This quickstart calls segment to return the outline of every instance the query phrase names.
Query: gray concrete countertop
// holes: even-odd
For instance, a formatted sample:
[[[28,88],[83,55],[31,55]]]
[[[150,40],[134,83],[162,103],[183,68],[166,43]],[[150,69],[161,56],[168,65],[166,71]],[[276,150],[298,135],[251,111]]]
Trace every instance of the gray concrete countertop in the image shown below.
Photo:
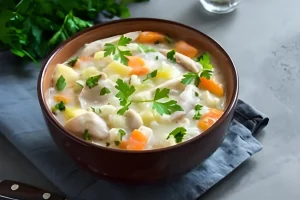
[[[300,196],[299,186],[300,182],[300,153],[299,148],[300,136],[299,132],[300,128],[299,118],[300,108],[299,104],[300,94],[300,16],[299,12],[300,0],[244,0],[237,10],[230,14],[217,16],[209,15],[201,10],[201,6],[198,0],[151,0],[151,2],[131,5],[132,17],[151,17],[167,19],[177,21],[193,27],[209,35],[216,40],[228,51],[236,65],[240,78],[240,98],[258,108],[270,117],[270,125],[257,137],[264,146],[263,150],[245,162],[231,174],[201,197],[200,200],[270,200],[298,200]],[[55,187],[49,182],[4,138],[0,136],[0,178],[20,181],[54,191]]]

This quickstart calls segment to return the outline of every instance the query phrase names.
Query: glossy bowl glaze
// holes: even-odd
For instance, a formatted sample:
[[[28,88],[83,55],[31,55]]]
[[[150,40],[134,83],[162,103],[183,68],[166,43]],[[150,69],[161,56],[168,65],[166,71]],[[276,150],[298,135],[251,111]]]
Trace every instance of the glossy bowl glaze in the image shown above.
[[[68,153],[71,158],[82,168],[94,174],[99,178],[104,177],[121,181],[134,182],[149,182],[178,176],[186,173],[201,163],[215,151],[221,144],[226,134],[230,122],[232,118],[237,99],[238,91],[238,79],[236,70],[229,56],[222,47],[211,38],[197,30],[175,22],[160,19],[140,18],[129,19],[114,21],[92,27],[77,34],[60,45],[49,57],[42,68],[38,80],[38,96],[40,105],[47,125],[54,140],[59,147]],[[85,44],[96,40],[116,35],[138,30],[145,31],[155,31],[167,34],[173,38],[181,39],[204,51],[208,51],[214,58],[216,63],[219,67],[224,75],[226,94],[226,109],[222,117],[210,128],[200,135],[180,144],[160,149],[141,151],[131,151],[121,150],[97,146],[72,135],[63,128],[55,118],[46,104],[46,92],[52,85],[52,76],[57,63],[61,63],[70,57],[80,48]]]

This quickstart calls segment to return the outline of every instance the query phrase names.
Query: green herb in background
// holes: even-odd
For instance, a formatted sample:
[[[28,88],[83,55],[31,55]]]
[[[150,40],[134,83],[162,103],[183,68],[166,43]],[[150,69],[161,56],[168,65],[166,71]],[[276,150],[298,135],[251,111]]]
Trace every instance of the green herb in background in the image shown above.
[[[0,49],[8,48],[13,53],[18,56],[31,59],[36,62],[47,55],[54,48],[59,44],[77,32],[89,27],[93,25],[99,13],[103,13],[104,16],[110,18],[117,16],[117,17],[126,18],[130,16],[130,13],[127,7],[128,4],[138,2],[149,1],[147,0],[121,0],[119,1],[111,0],[31,0],[10,0],[6,1],[0,1]]]

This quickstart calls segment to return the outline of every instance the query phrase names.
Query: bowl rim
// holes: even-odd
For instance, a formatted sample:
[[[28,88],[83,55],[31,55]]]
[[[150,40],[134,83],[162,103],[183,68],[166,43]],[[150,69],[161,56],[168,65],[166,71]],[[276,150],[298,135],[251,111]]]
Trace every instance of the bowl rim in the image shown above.
[[[169,20],[164,19],[152,18],[139,17],[137,18],[119,19],[101,23],[85,29],[75,34],[63,42],[54,49],[49,55],[44,62],[40,70],[37,82],[37,91],[39,103],[42,111],[54,127],[55,125],[57,129],[67,137],[83,145],[102,149],[107,151],[130,154],[138,154],[142,153],[144,154],[161,152],[168,151],[178,148],[182,147],[197,140],[202,139],[206,137],[219,126],[223,123],[223,122],[228,116],[231,111],[235,106],[237,102],[239,89],[239,83],[238,74],[235,66],[230,56],[218,42],[209,36],[202,32],[196,29],[181,23]],[[189,29],[200,34],[208,40],[216,45],[219,50],[226,56],[232,67],[233,73],[234,82],[233,93],[231,97],[228,106],[219,120],[215,123],[208,129],[200,134],[188,140],[178,144],[166,147],[156,149],[146,150],[127,150],[111,148],[106,147],[94,144],[95,143],[88,142],[70,133],[57,121],[52,113],[48,107],[45,101],[44,95],[42,89],[42,81],[46,70],[49,63],[60,51],[65,45],[74,39],[81,35],[93,30],[98,29],[105,26],[127,22],[134,22],[136,21],[148,21],[161,22],[175,25],[180,26],[184,28]]]

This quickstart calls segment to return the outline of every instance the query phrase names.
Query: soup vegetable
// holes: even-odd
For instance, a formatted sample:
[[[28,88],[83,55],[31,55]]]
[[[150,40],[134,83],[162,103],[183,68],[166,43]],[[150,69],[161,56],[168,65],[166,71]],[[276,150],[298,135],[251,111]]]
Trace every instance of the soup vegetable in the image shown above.
[[[71,133],[85,140],[98,145],[112,148],[132,150],[146,150],[166,147],[177,144],[197,136],[210,127],[222,116],[224,108],[224,90],[222,77],[218,68],[214,63],[209,53],[200,51],[184,41],[176,41],[161,33],[145,31],[137,31],[111,37],[87,44],[74,55],[64,63],[57,65],[53,76],[53,87],[47,92],[47,104],[61,125]]]

